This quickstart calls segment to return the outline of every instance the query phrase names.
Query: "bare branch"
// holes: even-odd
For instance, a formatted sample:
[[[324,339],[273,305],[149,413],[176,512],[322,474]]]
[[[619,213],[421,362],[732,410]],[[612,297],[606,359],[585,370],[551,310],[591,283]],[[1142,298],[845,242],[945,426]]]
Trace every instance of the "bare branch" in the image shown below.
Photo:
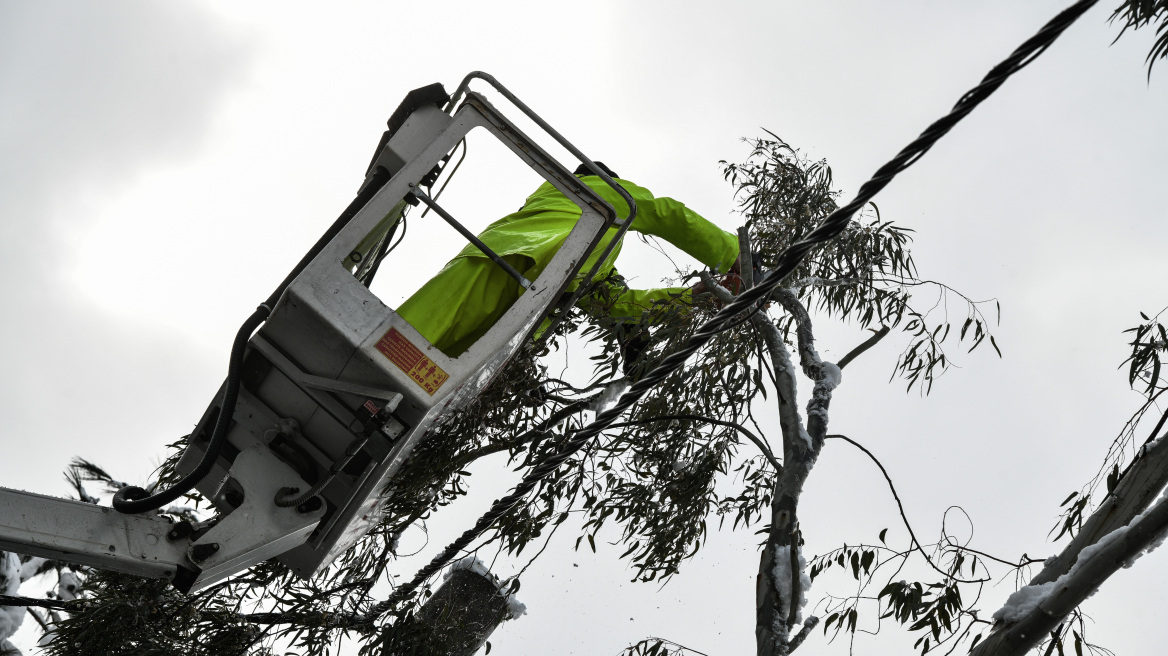
[[[794,367],[785,344],[777,328],[763,311],[751,316],[752,325],[761,336],[770,355],[779,401],[780,426],[784,442],[784,458],[789,459],[790,445],[796,440],[810,448],[810,444],[805,444],[803,436],[806,432],[796,407],[797,385]],[[712,293],[722,302],[730,302],[734,297],[728,290],[721,286],[706,272],[700,272],[699,277],[706,285],[707,290]]]
[[[868,456],[880,470],[886,481],[897,505],[899,514],[912,542],[911,549],[919,552],[933,569],[944,576],[958,582],[965,583],[980,583],[990,579],[979,579],[967,580],[956,577],[937,566],[923,548],[911,526],[907,517],[901,500],[890,476],[881,462],[866,448],[854,440],[844,435],[836,434],[826,436],[827,438],[841,439],[851,444]]]
[[[845,366],[881,341],[890,331],[890,327],[886,326],[882,326],[880,330],[875,332],[875,334],[856,347],[837,362],[837,366],[842,370]]]
[[[795,320],[800,363],[804,373],[813,380],[818,380],[822,375],[822,361],[814,347],[814,338],[809,313],[793,292],[788,289],[779,288],[772,294],[772,298],[779,302]]]

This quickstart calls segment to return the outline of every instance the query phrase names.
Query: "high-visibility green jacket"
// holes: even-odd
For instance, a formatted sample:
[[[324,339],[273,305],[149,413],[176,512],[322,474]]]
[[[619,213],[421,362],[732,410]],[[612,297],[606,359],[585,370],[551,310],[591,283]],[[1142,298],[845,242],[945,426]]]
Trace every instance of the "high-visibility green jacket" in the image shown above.
[[[526,201],[520,210],[490,225],[479,237],[499,255],[524,255],[534,260],[529,279],[534,278],[552,259],[581,215],[581,209],[546,181]],[[633,197],[638,209],[630,230],[662,238],[710,268],[726,273],[738,256],[738,242],[735,236],[719,228],[678,201],[666,197],[658,198],[645,188],[619,178],[618,183]],[[627,290],[610,311],[621,317],[639,317],[642,309],[671,294],[681,293],[683,289],[659,289],[655,290]],[[583,176],[581,180],[616,209],[618,217],[628,216],[629,208],[623,198],[598,176]],[[573,292],[619,230],[614,227],[609,229],[596,249],[584,263],[568,290]],[[611,271],[623,245],[618,243],[595,277],[603,280]],[[461,251],[457,257],[486,257],[472,243]]]
[[[452,350],[459,352],[469,345],[468,330],[482,318],[481,335],[521,293],[517,283],[504,275],[494,275],[493,269],[498,269],[474,244],[468,244],[451,263],[398,309],[398,313],[438,347],[454,356],[449,346],[457,342],[463,346]],[[478,237],[529,279],[534,279],[553,258],[581,215],[581,209],[546,181],[527,199],[522,209],[491,224]],[[637,212],[630,230],[664,239],[712,269],[727,272],[739,254],[737,239],[674,199],[654,197],[647,189],[625,180],[617,180],[637,203]],[[622,289],[604,310],[616,318],[637,318],[655,302],[686,294],[684,287],[647,290]],[[583,176],[581,180],[615,208],[620,218],[629,215],[625,200],[597,176]],[[490,282],[481,278],[486,274],[468,274],[479,278],[476,291],[466,298],[451,286],[470,286],[459,271],[471,269],[455,265],[467,259],[485,260],[489,266],[475,267],[492,275]],[[617,233],[617,227],[610,228],[569,286],[569,291],[575,290]],[[614,262],[622,247],[619,243],[597,272],[596,279],[601,281],[614,271]]]

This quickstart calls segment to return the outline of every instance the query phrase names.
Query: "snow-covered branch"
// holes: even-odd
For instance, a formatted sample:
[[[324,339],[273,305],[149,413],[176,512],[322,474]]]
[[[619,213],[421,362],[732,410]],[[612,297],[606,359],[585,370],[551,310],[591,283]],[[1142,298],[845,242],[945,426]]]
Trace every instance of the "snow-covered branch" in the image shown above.
[[[971,652],[971,656],[1022,656],[1042,640],[1075,608],[1094,593],[1101,584],[1122,567],[1130,567],[1137,558],[1158,546],[1168,530],[1168,498],[1158,502],[1147,512],[1136,517],[1130,524],[1114,530],[1092,545],[1081,550],[1074,564],[1066,573],[1051,581],[1026,586],[1011,595],[1005,606],[994,613],[995,631]]]
[[[800,535],[797,514],[798,503],[804,484],[824,442],[827,426],[827,411],[832,391],[840,382],[841,374],[834,364],[823,362],[814,348],[814,338],[808,313],[792,292],[784,290],[783,298],[778,301],[795,317],[801,368],[815,383],[808,409],[808,423],[806,429],[796,406],[796,369],[779,329],[765,312],[756,312],[750,320],[766,346],[776,375],[780,422],[784,443],[784,467],[775,479],[771,504],[770,530],[764,547],[756,580],[756,640],[758,656],[785,656],[800,645],[815,622],[809,618],[807,625],[794,637],[790,630],[802,624],[801,612],[810,583],[805,560],[800,552]],[[701,274],[706,287],[724,303],[732,299],[729,291],[719,286],[706,274]]]
[[[1162,438],[1146,445],[1101,505],[1083,524],[1075,536],[1062,552],[1047,560],[1043,568],[1031,581],[1030,585],[1040,585],[1054,580],[1066,573],[1077,559],[1081,550],[1095,543],[1118,528],[1125,526],[1152,503],[1168,483],[1168,439]]]

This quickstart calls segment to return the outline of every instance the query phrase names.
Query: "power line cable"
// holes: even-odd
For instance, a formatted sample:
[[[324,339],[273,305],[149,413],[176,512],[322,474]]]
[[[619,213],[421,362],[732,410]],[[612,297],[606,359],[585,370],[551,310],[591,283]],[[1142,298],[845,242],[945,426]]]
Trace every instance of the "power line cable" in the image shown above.
[[[627,410],[717,334],[734,325],[740,313],[769,296],[786,276],[794,270],[812,249],[834,238],[846,228],[852,216],[866,204],[898,174],[917,162],[934,144],[977,106],[996,91],[1008,78],[1022,69],[1044,52],[1070,25],[1099,0],[1081,0],[1060,13],[989,72],[979,84],[961,97],[949,114],[935,122],[862,185],[853,201],[831,213],[820,226],[782,252],[775,267],[751,288],[744,291],[697,330],[684,346],[670,355],[636,382],[608,409],[598,414],[594,421],[581,429],[556,452],[544,460],[528,473],[510,494],[496,501],[478,521],[416,573],[412,580],[396,588],[389,598],[371,607],[369,611],[358,619],[359,624],[370,623],[408,597],[426,580],[437,573],[459,553],[484,533],[503,515],[515,507],[541,481],[613,423]]]

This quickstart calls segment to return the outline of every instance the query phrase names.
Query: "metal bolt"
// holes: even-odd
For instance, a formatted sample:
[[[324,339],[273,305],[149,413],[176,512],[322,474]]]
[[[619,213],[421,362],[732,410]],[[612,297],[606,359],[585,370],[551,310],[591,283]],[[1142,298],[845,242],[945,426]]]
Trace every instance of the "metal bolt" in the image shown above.
[[[219,543],[197,544],[192,548],[190,556],[195,563],[200,563],[204,561],[219,550]]]
[[[174,525],[167,533],[167,539],[172,542],[180,540],[190,536],[193,532],[193,526],[189,521],[183,520]]]

